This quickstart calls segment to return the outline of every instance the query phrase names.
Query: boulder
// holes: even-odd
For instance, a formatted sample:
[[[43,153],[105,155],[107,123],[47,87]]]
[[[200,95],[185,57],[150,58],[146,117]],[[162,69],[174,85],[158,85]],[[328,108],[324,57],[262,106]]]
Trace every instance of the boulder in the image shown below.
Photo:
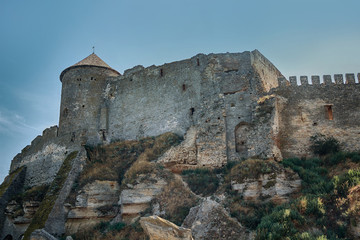
[[[180,227],[169,221],[157,216],[151,216],[149,217],[143,217],[140,219],[140,223],[142,227],[151,240],[193,240],[191,232],[191,230],[186,228]]]
[[[248,239],[250,238],[250,234],[239,222],[232,218],[220,204],[214,201],[207,198],[199,205],[195,207],[191,208],[190,212],[183,222],[182,227],[190,228],[193,236],[195,240],[210,239],[222,239],[235,240]]]

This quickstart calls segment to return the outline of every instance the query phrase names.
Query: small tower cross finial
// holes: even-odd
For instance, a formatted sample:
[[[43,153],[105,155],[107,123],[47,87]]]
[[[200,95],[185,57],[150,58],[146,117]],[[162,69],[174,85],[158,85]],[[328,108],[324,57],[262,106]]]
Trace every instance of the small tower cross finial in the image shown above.
[[[92,50],[93,48],[93,55],[95,52],[95,47],[93,45]]]

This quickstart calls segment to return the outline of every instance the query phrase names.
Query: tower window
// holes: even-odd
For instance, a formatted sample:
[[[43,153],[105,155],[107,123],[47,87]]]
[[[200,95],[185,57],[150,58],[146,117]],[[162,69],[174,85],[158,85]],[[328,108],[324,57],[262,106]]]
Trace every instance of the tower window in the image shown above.
[[[190,115],[192,116],[194,114],[195,110],[194,108],[190,108]]]
[[[186,85],[184,83],[182,86],[182,90],[185,91],[186,91]]]
[[[160,71],[160,75],[162,78],[163,74],[163,69],[161,67]]]
[[[197,66],[200,66],[200,62],[198,57],[197,60]]]
[[[68,113],[68,108],[64,108],[63,112],[63,116],[66,117],[67,117]]]
[[[329,120],[333,120],[333,114],[332,105],[325,105],[326,111],[327,111],[327,115]]]

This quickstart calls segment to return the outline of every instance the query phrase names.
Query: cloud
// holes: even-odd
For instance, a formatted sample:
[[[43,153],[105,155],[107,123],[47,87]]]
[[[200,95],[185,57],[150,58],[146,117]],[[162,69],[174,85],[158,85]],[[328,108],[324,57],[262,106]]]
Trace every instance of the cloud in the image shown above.
[[[39,131],[41,130],[37,128],[30,125],[26,123],[26,119],[22,116],[15,112],[7,110],[8,109],[0,109],[0,133],[8,134],[9,135],[19,134],[24,134],[25,132],[32,131]]]

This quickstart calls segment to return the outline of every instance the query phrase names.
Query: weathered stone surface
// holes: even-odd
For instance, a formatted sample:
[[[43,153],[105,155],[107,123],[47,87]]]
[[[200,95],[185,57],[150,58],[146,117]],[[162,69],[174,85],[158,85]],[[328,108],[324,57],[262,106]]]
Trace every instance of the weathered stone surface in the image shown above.
[[[187,132],[184,138],[184,141],[179,145],[168,150],[158,161],[159,163],[163,163],[169,168],[173,171],[180,171],[188,167],[194,167],[194,165],[197,165],[197,154],[196,139],[197,131],[195,127],[191,127]]]
[[[157,178],[153,175],[154,183],[145,182],[141,182],[135,185],[130,189],[126,189],[121,192],[119,203],[118,203],[121,207],[121,219],[126,222],[131,222],[140,216],[140,213],[144,211],[150,207],[150,203],[153,198],[161,192],[163,188],[166,184],[165,180]],[[139,178],[143,178],[140,175]]]
[[[108,220],[116,216],[118,209],[117,205],[120,189],[119,184],[115,181],[101,181],[97,180],[91,183],[90,183],[83,187],[77,195],[76,198],[75,206],[71,207],[67,215],[66,229],[66,233],[71,234],[76,232],[81,229],[88,228],[101,221]]]
[[[30,236],[30,240],[57,240],[57,238],[56,238],[47,232],[43,229],[38,229],[34,231]]]
[[[206,239],[232,239],[234,240],[249,239],[249,232],[238,222],[230,216],[222,206],[218,203],[209,199],[205,199],[201,204],[195,207],[191,208],[190,212],[183,222],[182,226],[186,228],[190,228],[193,236],[195,240]]]
[[[298,175],[299,174],[294,173],[291,169],[285,168],[275,162],[268,162],[269,169],[264,173],[254,174],[254,177],[247,177],[243,179],[239,180],[231,180],[232,189],[239,192],[243,196],[244,200],[251,201],[271,201],[278,204],[288,201],[290,195],[297,192],[301,189],[301,180]],[[254,171],[254,169],[249,169],[248,172]],[[256,161],[262,161],[261,159]]]
[[[140,219],[140,223],[142,227],[151,240],[193,240],[191,233],[191,230],[186,228],[180,227],[160,217],[156,216],[151,216],[149,217],[143,217]]]

